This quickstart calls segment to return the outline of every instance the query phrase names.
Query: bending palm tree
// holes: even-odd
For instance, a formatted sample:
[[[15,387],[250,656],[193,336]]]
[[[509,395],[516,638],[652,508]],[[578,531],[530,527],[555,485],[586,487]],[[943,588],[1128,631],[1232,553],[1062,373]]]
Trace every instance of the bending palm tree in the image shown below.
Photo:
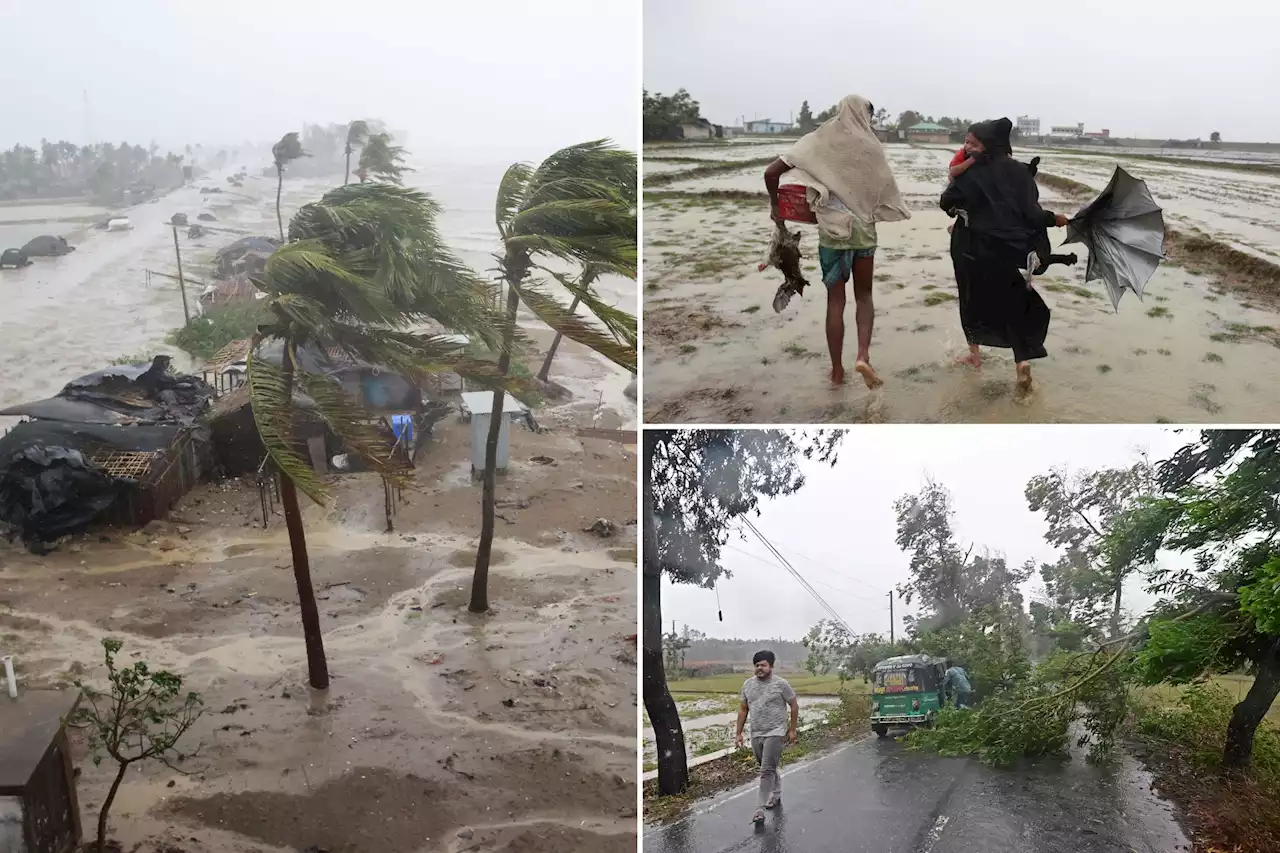
[[[389,133],[376,133],[369,136],[360,156],[357,173],[362,183],[371,176],[386,182],[399,184],[402,180],[403,173],[412,169],[403,165],[405,150],[402,146],[391,145]]]
[[[349,181],[351,156],[355,147],[365,145],[369,132],[368,122],[361,120],[355,120],[349,126],[344,150],[345,156],[344,187]]]
[[[284,167],[290,162],[308,155],[303,149],[297,132],[291,132],[285,134],[272,148],[273,155],[278,177],[276,208],[280,238],[283,242],[285,236],[282,222],[281,207],[281,197]]]
[[[447,338],[413,333],[410,326],[430,317],[496,342],[496,318],[484,308],[491,297],[487,289],[440,244],[434,223],[437,206],[424,194],[380,184],[334,190],[317,203],[304,206],[290,225],[290,242],[272,254],[261,277],[254,279],[273,318],[253,336],[247,367],[249,392],[257,430],[271,459],[281,475],[281,498],[289,536],[306,644],[310,684],[319,690],[328,687],[329,679],[297,491],[322,504],[327,497],[325,485],[299,452],[300,422],[308,421],[336,434],[349,450],[387,478],[403,484],[408,474],[403,460],[391,452],[392,444],[364,410],[353,404],[329,376],[301,368],[306,359],[323,363],[335,348],[352,359],[416,378],[431,372],[450,370],[492,381],[492,370],[458,358],[458,345]]]
[[[569,286],[605,328],[573,314],[542,290],[543,282],[527,280],[537,256],[550,256],[630,277],[636,276],[637,250],[636,223],[636,154],[619,150],[605,139],[568,147],[551,155],[535,169],[520,162],[509,167],[499,186],[495,215],[505,251],[498,258],[500,272],[509,289],[502,326],[503,340],[496,369],[504,378],[509,368],[520,301],[548,325],[633,372],[636,367],[636,322],[634,316],[605,304],[586,287]],[[482,527],[469,610],[482,613],[488,609],[487,580],[494,532],[496,453],[503,415],[504,391],[496,389],[487,439],[482,500]]]
[[[553,277],[559,281],[574,294],[573,299],[568,309],[569,314],[575,314],[582,300],[582,296],[579,291],[591,292],[591,287],[603,271],[597,266],[589,264],[582,269],[577,281],[573,282],[561,274],[553,273]],[[563,332],[557,332],[554,337],[536,378],[545,383],[549,381],[549,373],[556,353],[563,337]]]

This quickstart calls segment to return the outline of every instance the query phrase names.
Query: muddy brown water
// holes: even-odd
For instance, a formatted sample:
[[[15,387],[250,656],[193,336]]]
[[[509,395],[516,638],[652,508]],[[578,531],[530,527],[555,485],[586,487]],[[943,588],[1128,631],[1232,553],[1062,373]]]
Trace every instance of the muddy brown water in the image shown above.
[[[1036,283],[1053,313],[1046,359],[1035,362],[1036,391],[1027,397],[1015,393],[1012,358],[1007,350],[987,350],[981,372],[953,364],[966,347],[959,324],[945,216],[935,205],[945,180],[946,150],[890,145],[890,158],[913,219],[881,226],[875,278],[876,326],[871,360],[887,384],[872,392],[856,379],[832,389],[824,332],[825,302],[816,263],[816,233],[808,227],[801,244],[810,281],[818,283],[778,315],[769,306],[781,275],[755,269],[766,253],[771,225],[764,204],[692,198],[645,202],[645,409],[651,422],[1272,422],[1279,406],[1268,391],[1280,377],[1279,316],[1274,306],[1224,291],[1217,282],[1166,262],[1148,284],[1144,302],[1127,294],[1114,312],[1100,282],[1084,283],[1085,250],[1066,246],[1082,258],[1075,268],[1054,267]],[[763,190],[758,168],[671,184],[662,189],[695,193],[710,189]],[[1044,206],[1072,213],[1081,203],[1042,188]],[[845,367],[850,370],[855,346],[852,299],[846,311]],[[1045,159],[1045,171],[1066,171]],[[1157,196],[1166,187],[1152,178]],[[1240,173],[1222,173],[1234,182]]]
[[[61,685],[80,675],[97,681],[103,637],[123,638],[125,656],[179,672],[204,698],[207,711],[184,746],[198,753],[180,765],[185,775],[156,764],[131,771],[112,810],[112,834],[128,849],[218,853],[326,848],[336,853],[363,851],[618,851],[634,848],[636,675],[634,529],[619,518],[616,536],[605,540],[583,530],[599,513],[634,508],[635,450],[607,442],[519,432],[512,436],[513,453],[556,456],[557,465],[518,467],[499,483],[499,499],[527,506],[497,544],[490,585],[491,613],[480,617],[465,610],[473,567],[479,488],[468,479],[444,484],[439,475],[465,447],[466,425],[449,422],[418,470],[423,486],[398,513],[396,533],[382,533],[381,488],[364,476],[336,483],[334,507],[306,507],[305,524],[332,683],[325,693],[308,688],[288,542],[278,518],[264,531],[252,519],[257,493],[233,483],[201,486],[178,506],[174,519],[135,533],[94,531],[42,559],[5,544],[0,551],[0,643],[17,655],[21,688]],[[111,767],[93,768],[77,740],[81,810],[91,824],[110,784]]]

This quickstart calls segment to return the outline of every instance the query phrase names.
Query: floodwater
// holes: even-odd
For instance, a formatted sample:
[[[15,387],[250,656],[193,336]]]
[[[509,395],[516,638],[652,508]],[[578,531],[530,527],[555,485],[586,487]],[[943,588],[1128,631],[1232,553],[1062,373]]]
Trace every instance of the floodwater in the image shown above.
[[[132,231],[102,232],[69,220],[6,226],[4,222],[39,218],[48,214],[83,216],[96,220],[100,211],[83,205],[18,204],[0,207],[0,234],[17,245],[40,233],[63,234],[78,250],[61,258],[35,258],[29,268],[0,270],[0,286],[5,308],[0,314],[0,408],[55,394],[68,380],[105,366],[110,360],[127,355],[169,353],[183,370],[197,367],[189,357],[165,343],[165,335],[185,322],[177,281],[147,274],[148,270],[174,275],[176,268],[170,217],[184,211],[194,225],[198,212],[211,211],[218,221],[199,224],[226,231],[191,240],[179,227],[184,275],[195,281],[208,281],[208,265],[218,248],[246,234],[276,235],[275,179],[253,176],[261,170],[255,165],[242,188],[227,187],[223,175],[209,175],[199,185],[222,186],[223,193],[201,195],[197,186],[184,187],[154,202],[122,210],[134,226]],[[448,245],[481,276],[491,278],[498,241],[493,215],[494,193],[506,165],[462,166],[421,164],[408,180],[431,192],[444,208],[439,225]],[[570,341],[563,342],[550,377],[571,389],[579,403],[589,402],[613,413],[610,425],[635,426],[637,405],[622,394],[631,376]],[[338,178],[285,180],[282,201],[285,222],[301,205],[316,200],[342,179]],[[636,284],[619,277],[605,277],[596,286],[605,298],[634,312]],[[531,315],[521,315],[540,347],[549,343],[551,335],[536,329]],[[199,286],[188,282],[187,295],[192,313],[198,311]],[[16,421],[0,418],[0,430]]]
[[[936,206],[951,151],[942,148],[886,147],[912,220],[881,225],[875,277],[876,327],[871,360],[887,384],[872,392],[851,371],[855,343],[852,298],[846,310],[845,366],[852,380],[832,388],[824,333],[825,301],[820,286],[808,290],[779,315],[769,306],[781,273],[755,269],[766,257],[771,229],[766,203],[697,197],[709,188],[763,192],[762,169],[753,167],[662,186],[691,196],[645,203],[645,402],[647,419],[656,422],[1273,422],[1278,409],[1269,390],[1280,378],[1280,319],[1275,304],[1226,290],[1215,281],[1166,262],[1149,282],[1144,302],[1127,294],[1114,312],[1101,282],[1084,283],[1085,249],[1066,246],[1082,260],[1075,268],[1054,267],[1035,284],[1053,312],[1045,359],[1033,363],[1037,389],[1028,397],[1016,394],[1011,352],[987,349],[982,371],[954,365],[965,346],[957,312],[946,217]],[[1280,222],[1280,177],[1135,162],[1124,167],[1148,182],[1174,228],[1194,225],[1259,253],[1280,249],[1280,232],[1255,223]],[[1109,164],[1068,163],[1046,152],[1040,168],[1102,188],[1112,168]],[[818,281],[815,230],[805,227],[801,245],[810,282]],[[1071,214],[1082,204],[1042,187],[1043,206]],[[1210,181],[1217,201],[1191,190]]]
[[[441,425],[396,516],[396,533],[382,533],[381,490],[375,475],[346,477],[334,487],[333,507],[304,506],[307,541],[332,685],[322,693],[309,689],[287,535],[277,514],[266,531],[256,523],[257,492],[251,483],[204,484],[182,500],[171,519],[137,532],[94,531],[41,558],[0,542],[0,584],[5,590],[0,632],[16,660],[20,690],[64,685],[75,676],[100,681],[103,637],[124,640],[123,658],[173,670],[202,695],[207,711],[182,745],[191,755],[178,772],[153,761],[132,768],[111,813],[111,833],[125,848],[210,853],[277,853],[282,850],[328,849],[334,853],[505,850],[617,853],[635,850],[636,599],[634,526],[622,523],[635,506],[635,452],[611,442],[521,431],[512,435],[513,454],[555,454],[558,465],[516,466],[498,484],[504,522],[496,540],[489,582],[490,614],[467,612],[480,509],[478,484],[443,484],[440,472],[465,459],[470,429],[453,420]],[[77,738],[73,745],[82,815],[91,824],[113,778],[113,765],[92,766]],[[580,530],[599,513],[618,520],[619,532],[607,539]]]
[[[685,736],[687,749],[690,755],[702,754],[699,750],[705,746],[724,748],[732,745],[737,714],[736,710],[730,712],[711,714],[680,721]],[[826,712],[839,704],[839,697],[802,695],[797,697],[801,708],[799,722],[801,726],[825,720]],[[651,725],[646,722],[642,727],[643,759],[646,764],[656,760],[656,746]],[[683,702],[676,696],[679,709],[683,712],[686,706],[696,706],[697,703]]]

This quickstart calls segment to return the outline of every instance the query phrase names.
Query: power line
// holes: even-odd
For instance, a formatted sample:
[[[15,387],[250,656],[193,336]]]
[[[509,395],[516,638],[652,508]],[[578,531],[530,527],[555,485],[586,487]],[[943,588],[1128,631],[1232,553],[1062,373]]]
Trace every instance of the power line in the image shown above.
[[[869,602],[877,602],[882,595],[871,596],[841,588],[819,580],[815,580],[811,582],[845,595]],[[775,566],[776,562],[764,558],[731,544],[727,544],[724,546],[752,559],[770,566]]]
[[[851,635],[855,633],[852,628],[818,592],[809,583],[754,525],[749,519],[743,516],[740,520],[761,542],[779,562],[801,585],[827,613]]]

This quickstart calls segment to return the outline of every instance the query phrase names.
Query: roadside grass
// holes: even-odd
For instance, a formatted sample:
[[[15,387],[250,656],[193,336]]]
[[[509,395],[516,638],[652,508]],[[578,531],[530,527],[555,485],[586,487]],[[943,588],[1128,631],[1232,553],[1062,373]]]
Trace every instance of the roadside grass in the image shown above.
[[[1280,848],[1280,812],[1274,805],[1280,798],[1280,711],[1275,704],[1255,733],[1252,764],[1247,772],[1229,772],[1222,767],[1222,750],[1233,707],[1248,687],[1248,678],[1229,676],[1212,679],[1202,686],[1182,688],[1153,688],[1140,697],[1132,724],[1133,745],[1153,775],[1156,789],[1181,807],[1197,853],[1273,853]]]

